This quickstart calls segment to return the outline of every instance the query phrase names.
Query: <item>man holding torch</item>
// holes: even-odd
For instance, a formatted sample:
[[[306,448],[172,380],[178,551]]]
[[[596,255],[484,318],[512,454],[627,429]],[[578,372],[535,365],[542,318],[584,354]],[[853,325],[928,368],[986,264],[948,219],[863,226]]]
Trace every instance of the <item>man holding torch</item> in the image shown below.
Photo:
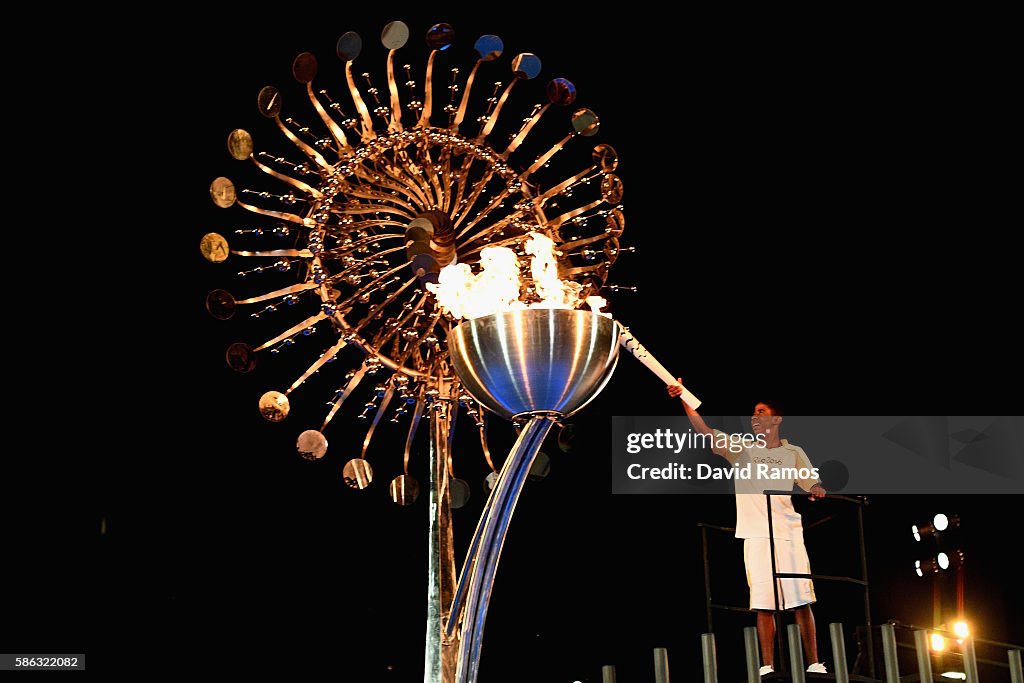
[[[750,592],[750,608],[757,613],[757,627],[763,664],[760,670],[761,676],[774,672],[775,610],[792,610],[801,632],[804,653],[810,663],[806,671],[813,673],[826,673],[826,667],[818,660],[815,623],[811,607],[815,600],[813,584],[810,578],[784,578],[778,580],[777,589],[773,584],[771,550],[768,522],[768,506],[758,486],[751,486],[749,494],[740,492],[742,484],[737,480],[736,506],[737,510],[736,537],[744,539],[744,560]],[[779,429],[783,416],[777,405],[763,401],[755,406],[751,422],[753,434],[763,437],[764,448],[757,445],[734,453],[727,448],[714,448],[713,452],[733,464],[739,461],[780,463],[785,467],[812,469],[804,450],[780,438]],[[790,496],[770,496],[776,572],[810,574],[809,560],[804,543],[801,516],[795,510]],[[688,398],[680,379],[667,385],[669,396],[681,398],[694,431],[719,438],[723,433],[708,427]],[[827,494],[816,478],[778,481],[769,488],[789,490],[794,484],[809,493],[812,501]]]

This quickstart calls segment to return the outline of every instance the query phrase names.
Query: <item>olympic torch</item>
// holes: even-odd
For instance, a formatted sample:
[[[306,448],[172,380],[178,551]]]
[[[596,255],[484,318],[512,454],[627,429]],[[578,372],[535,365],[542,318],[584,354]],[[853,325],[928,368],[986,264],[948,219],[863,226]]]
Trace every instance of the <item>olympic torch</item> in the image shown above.
[[[619,344],[633,355],[667,385],[675,385],[683,387],[680,399],[692,409],[695,410],[701,405],[701,401],[681,384],[636,338],[628,329],[620,324]]]

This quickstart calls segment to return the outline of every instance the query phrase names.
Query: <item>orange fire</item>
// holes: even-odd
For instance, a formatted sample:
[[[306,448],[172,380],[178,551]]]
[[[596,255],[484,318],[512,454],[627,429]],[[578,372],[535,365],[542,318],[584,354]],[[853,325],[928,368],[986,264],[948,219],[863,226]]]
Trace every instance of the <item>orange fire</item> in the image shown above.
[[[575,309],[584,303],[581,294],[582,286],[570,280],[559,280],[556,256],[553,240],[539,233],[531,233],[524,244],[525,252],[530,256],[529,271],[538,300],[524,300],[520,262],[513,250],[505,247],[487,247],[480,251],[480,272],[475,275],[465,263],[450,264],[441,269],[437,284],[427,283],[426,288],[437,296],[438,303],[454,317],[470,319],[501,312],[531,308]],[[590,296],[585,301],[597,314],[607,303],[602,297]]]

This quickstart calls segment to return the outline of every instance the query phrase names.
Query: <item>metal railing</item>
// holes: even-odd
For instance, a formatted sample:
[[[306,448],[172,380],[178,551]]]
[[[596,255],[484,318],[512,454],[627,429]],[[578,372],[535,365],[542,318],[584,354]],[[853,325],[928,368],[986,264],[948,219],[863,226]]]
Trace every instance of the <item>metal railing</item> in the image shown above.
[[[824,500],[842,501],[854,504],[856,512],[860,566],[860,577],[779,572],[777,567],[771,508],[771,496],[792,496],[792,491],[769,490],[764,492],[768,514],[768,528],[772,568],[775,610],[773,614],[779,657],[777,661],[780,672],[785,672],[785,644],[783,630],[779,628],[779,612],[781,606],[779,592],[779,578],[805,578],[816,580],[851,584],[861,587],[863,591],[864,621],[867,667],[868,674],[873,677],[875,673],[875,664],[870,605],[870,586],[868,578],[863,513],[869,499],[863,496],[853,497],[830,493]],[[707,627],[709,633],[713,632],[713,610],[749,612],[749,608],[723,604],[714,602],[711,591],[708,531],[734,532],[736,528],[703,523],[698,523],[701,533],[702,552],[704,571]],[[806,526],[810,529],[834,519],[837,515],[831,515]]]

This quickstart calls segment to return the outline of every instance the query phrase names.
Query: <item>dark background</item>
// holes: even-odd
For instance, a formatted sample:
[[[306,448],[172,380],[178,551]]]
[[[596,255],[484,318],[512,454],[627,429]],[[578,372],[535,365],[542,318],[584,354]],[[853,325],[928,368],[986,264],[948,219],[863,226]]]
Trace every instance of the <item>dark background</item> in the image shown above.
[[[624,7],[621,13],[512,8],[494,15],[366,9],[341,12],[283,8],[278,15],[243,20],[211,13],[162,17],[84,44],[66,57],[68,101],[102,103],[82,108],[79,177],[96,185],[87,222],[73,228],[72,246],[95,267],[74,271],[75,286],[102,297],[74,296],[68,319],[84,331],[82,344],[59,358],[85,371],[61,389],[89,408],[81,428],[49,422],[40,433],[63,444],[49,457],[17,460],[63,476],[41,496],[13,486],[7,529],[23,550],[7,557],[9,591],[0,643],[4,652],[85,652],[93,670],[336,671],[346,680],[420,680],[425,613],[427,495],[405,509],[387,500],[385,483],[400,472],[404,428],[383,422],[368,455],[378,477],[365,492],[347,490],[339,470],[358,450],[366,426],[354,420],[362,395],[328,427],[328,457],[311,464],[294,455],[294,436],[323,417],[328,388],[298,390],[303,406],[283,425],[264,422],[254,408],[260,393],[291,384],[321,339],[239,377],[224,365],[223,350],[234,340],[261,341],[260,331],[242,316],[223,324],[202,309],[206,291],[236,284],[236,262],[214,267],[199,256],[198,241],[209,230],[227,234],[248,221],[241,210],[213,207],[206,190],[214,176],[241,174],[223,143],[231,128],[248,128],[260,146],[281,136],[254,109],[258,88],[273,83],[310,123],[314,116],[289,71],[293,56],[308,49],[321,60],[317,84],[342,93],[342,65],[333,54],[336,37],[350,29],[362,33],[365,51],[357,62],[385,90],[385,54],[376,37],[387,20],[405,19],[413,34],[398,58],[413,63],[419,80],[427,54],[420,38],[432,22],[449,21],[460,34],[439,65],[472,68],[471,46],[478,34],[497,33],[505,39],[505,56],[481,73],[482,83],[505,78],[510,56],[532,50],[544,60],[542,76],[514,95],[505,111],[526,112],[550,77],[566,75],[603,122],[595,142],[610,142],[620,153],[627,227],[622,244],[638,247],[613,267],[611,281],[640,289],[610,296],[614,313],[717,414],[746,414],[761,397],[777,397],[791,414],[1018,415],[1019,335],[1010,331],[1018,258],[997,236],[1006,225],[996,204],[1008,185],[996,166],[1003,90],[974,67],[1001,59],[999,42],[983,43],[966,17],[687,15],[674,19]],[[610,495],[610,417],[678,413],[656,378],[626,355],[607,389],[573,421],[578,439],[568,454],[549,443],[551,476],[526,486],[507,540],[488,617],[481,675],[484,680],[597,681],[601,664],[617,664],[620,681],[653,679],[651,647],[668,647],[673,672],[690,681],[699,669],[699,635],[706,629],[698,522],[735,523],[731,497]],[[932,586],[913,575],[910,525],[943,510],[963,516],[968,612],[981,638],[1024,641],[1021,600],[1015,596],[1006,521],[1019,496],[875,496],[866,512],[873,619],[929,624]],[[815,571],[846,574],[858,567],[845,504],[797,502],[807,522],[836,511],[840,518],[806,535]],[[458,552],[463,553],[483,503],[485,464],[467,419],[456,433],[456,475],[470,482],[474,497],[455,517]],[[712,549],[714,597],[737,605],[746,600],[740,542],[722,537]],[[859,596],[850,588],[818,585],[819,644],[827,652],[827,623],[860,624]],[[744,615],[715,619],[723,675],[739,678]],[[491,447],[499,461],[513,441],[512,428],[493,422]],[[413,455],[412,474],[426,486],[426,426]],[[587,144],[574,149],[582,168]]]

